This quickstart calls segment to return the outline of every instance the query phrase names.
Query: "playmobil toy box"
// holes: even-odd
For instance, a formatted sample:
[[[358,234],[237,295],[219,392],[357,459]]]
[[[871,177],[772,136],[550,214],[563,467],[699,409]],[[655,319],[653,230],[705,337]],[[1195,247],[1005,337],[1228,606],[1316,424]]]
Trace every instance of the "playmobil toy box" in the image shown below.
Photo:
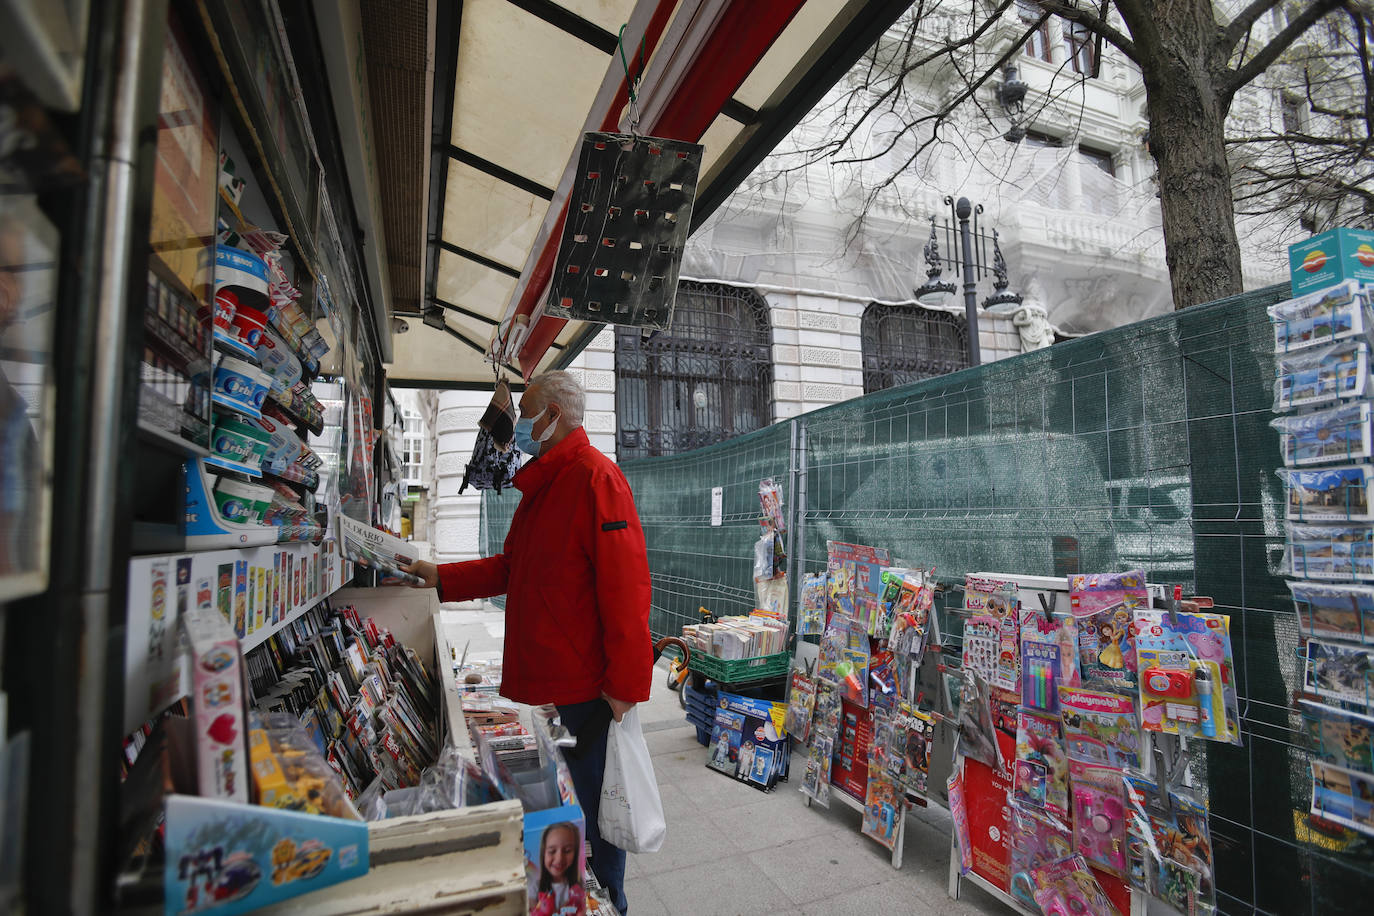
[[[366,874],[369,867],[367,824],[360,822],[185,795],[169,795],[166,800],[165,915],[170,916],[205,912],[225,916],[246,912]]]
[[[1374,231],[1346,228],[1339,228],[1315,236],[1289,246],[1290,273],[1292,293],[1295,297],[1333,285],[1347,279],[1374,281]]]
[[[182,621],[190,652],[192,679],[192,705],[195,730],[198,789],[202,796],[223,798],[243,803],[248,802],[248,764],[246,750],[246,729],[242,692],[242,665],[237,638],[230,624],[211,602],[208,581],[201,586],[196,608],[185,611]]]

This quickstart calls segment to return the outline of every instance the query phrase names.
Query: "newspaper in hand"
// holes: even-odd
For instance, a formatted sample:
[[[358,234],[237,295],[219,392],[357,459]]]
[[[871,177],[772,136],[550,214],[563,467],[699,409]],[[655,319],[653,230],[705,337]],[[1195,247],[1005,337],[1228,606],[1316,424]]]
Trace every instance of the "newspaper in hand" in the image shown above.
[[[384,579],[410,585],[423,585],[423,580],[419,577],[405,572],[399,567],[412,564],[418,559],[418,552],[413,543],[399,539],[385,532],[338,514],[339,542],[344,557],[350,561],[380,571]]]

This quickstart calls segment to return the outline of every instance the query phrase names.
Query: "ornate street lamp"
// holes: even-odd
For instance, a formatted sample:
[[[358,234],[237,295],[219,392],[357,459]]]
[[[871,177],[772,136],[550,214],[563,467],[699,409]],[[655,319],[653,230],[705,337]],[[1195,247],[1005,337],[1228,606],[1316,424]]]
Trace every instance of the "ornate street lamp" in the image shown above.
[[[956,290],[956,285],[943,279],[942,259],[940,255],[936,232],[936,220],[933,215],[930,220],[931,224],[930,238],[924,247],[924,258],[928,265],[927,278],[914,292],[918,302],[927,305],[943,305]]]

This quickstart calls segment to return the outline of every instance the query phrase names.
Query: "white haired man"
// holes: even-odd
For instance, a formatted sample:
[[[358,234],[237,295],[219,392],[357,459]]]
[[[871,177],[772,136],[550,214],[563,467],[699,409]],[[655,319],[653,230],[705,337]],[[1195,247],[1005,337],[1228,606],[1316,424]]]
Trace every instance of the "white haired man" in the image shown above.
[[[478,560],[437,566],[423,561],[406,568],[440,591],[441,601],[459,601],[507,594],[502,694],[520,703],[557,705],[563,723],[579,740],[565,757],[585,816],[593,870],[621,913],[627,912],[624,886],[625,852],[601,839],[597,822],[610,717],[619,721],[632,706],[649,698],[653,658],[648,622],[650,583],[645,540],[629,484],[618,467],[591,445],[582,426],[586,395],[568,372],[552,371],[532,379],[521,399],[514,443],[533,458],[516,473],[513,484],[522,494],[501,554]]]

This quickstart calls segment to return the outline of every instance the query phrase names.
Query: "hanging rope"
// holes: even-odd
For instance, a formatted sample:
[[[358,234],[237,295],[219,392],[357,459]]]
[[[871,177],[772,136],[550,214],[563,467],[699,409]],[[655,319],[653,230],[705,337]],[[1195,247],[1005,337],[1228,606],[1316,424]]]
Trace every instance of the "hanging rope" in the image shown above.
[[[628,98],[629,121],[631,134],[635,136],[639,135],[638,131],[639,115],[637,104],[638,95],[636,89],[645,66],[645,42],[641,38],[640,58],[637,76],[631,76],[625,52],[623,38],[628,23],[624,23],[620,28],[618,35],[618,49],[626,79]]]

